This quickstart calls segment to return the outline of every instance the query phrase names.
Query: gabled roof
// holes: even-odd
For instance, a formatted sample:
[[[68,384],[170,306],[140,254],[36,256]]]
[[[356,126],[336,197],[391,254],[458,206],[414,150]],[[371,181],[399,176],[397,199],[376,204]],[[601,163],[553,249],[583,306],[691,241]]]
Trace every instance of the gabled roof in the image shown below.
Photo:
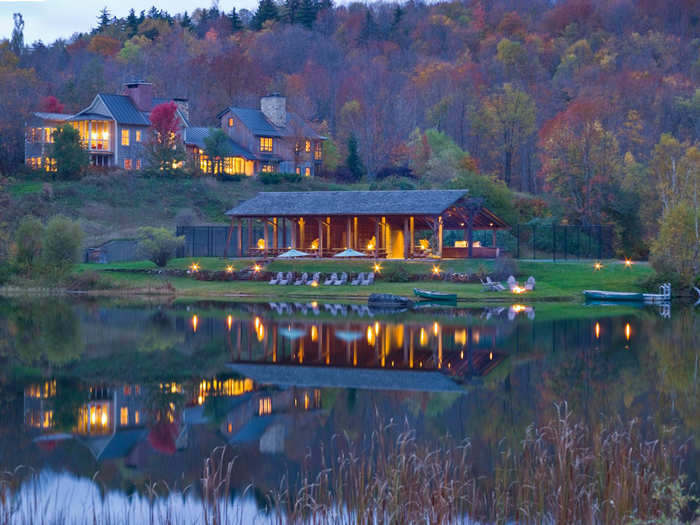
[[[468,190],[396,190],[392,191],[323,191],[301,192],[262,192],[225,213],[230,216],[291,216],[314,215],[322,216],[343,215],[403,215],[407,214],[422,215],[440,215],[459,200],[467,197]]]
[[[102,93],[98,95],[103,101],[114,118],[119,124],[140,125],[149,126],[150,122],[137,108],[130,97],[126,95],[106,94]]]
[[[185,144],[195,146],[201,149],[205,149],[206,147],[204,140],[210,133],[210,128],[202,127],[189,127],[185,129],[185,137],[184,135]],[[256,156],[238,144],[229,137],[227,135],[228,141],[228,148],[231,157],[242,157],[251,160],[255,160]]]
[[[255,109],[234,107],[232,106],[219,113],[218,118],[221,118],[228,110],[256,136],[285,137],[302,136],[306,138],[320,140],[325,140],[325,137],[320,135],[303,119],[298,115],[292,112],[287,111],[287,124],[283,127],[276,126],[267,119],[261,110]]]

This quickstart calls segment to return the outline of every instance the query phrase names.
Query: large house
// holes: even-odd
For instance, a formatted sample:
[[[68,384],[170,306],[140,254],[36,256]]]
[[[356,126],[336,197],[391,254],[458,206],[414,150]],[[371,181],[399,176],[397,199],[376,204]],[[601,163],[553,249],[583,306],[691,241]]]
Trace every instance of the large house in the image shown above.
[[[287,111],[285,97],[276,93],[261,98],[260,109],[228,107],[217,116],[219,124],[228,137],[227,154],[216,163],[206,155],[206,140],[213,128],[190,126],[187,98],[162,99],[153,97],[153,84],[138,81],[125,84],[123,94],[98,94],[89,106],[76,114],[34,113],[27,124],[25,146],[25,164],[35,169],[53,171],[57,166],[51,156],[52,133],[58,127],[68,123],[78,129],[83,143],[90,153],[90,161],[93,166],[122,168],[128,170],[141,170],[147,163],[144,147],[151,134],[149,115],[155,106],[171,100],[178,106],[177,115],[181,124],[181,134],[191,163],[204,173],[253,175],[263,172],[295,173],[307,176],[315,175],[321,161],[324,137],[315,132],[309,124],[296,114]]]

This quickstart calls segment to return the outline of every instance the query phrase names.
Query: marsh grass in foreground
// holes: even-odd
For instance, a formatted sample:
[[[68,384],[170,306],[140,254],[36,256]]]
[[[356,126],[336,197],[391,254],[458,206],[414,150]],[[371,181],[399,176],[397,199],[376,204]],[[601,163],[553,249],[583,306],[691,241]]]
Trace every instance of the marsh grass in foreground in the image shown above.
[[[227,461],[225,449],[216,449],[205,462],[201,485],[163,498],[154,497],[156,490],[150,486],[147,498],[129,499],[129,506],[139,504],[146,509],[108,510],[109,498],[85,501],[84,522],[65,519],[57,499],[42,498],[7,475],[0,487],[0,523],[35,524],[35,516],[53,517],[51,523],[200,523],[216,525],[231,523],[395,524],[414,523],[448,524],[457,523],[680,523],[683,518],[692,520],[690,508],[696,504],[681,470],[687,451],[669,428],[652,440],[644,439],[638,419],[625,423],[613,419],[593,430],[575,420],[565,404],[557,407],[556,417],[542,427],[530,426],[518,447],[503,447],[488,470],[479,472],[479,454],[468,442],[429,448],[419,443],[413,430],[393,424],[382,425],[359,445],[337,435],[318,458],[308,457],[308,463],[320,458],[322,467],[319,474],[302,473],[299,480],[281,480],[280,489],[266,496],[270,506],[265,513],[250,509],[250,500],[229,498],[235,461]],[[194,500],[193,491],[202,496]]]

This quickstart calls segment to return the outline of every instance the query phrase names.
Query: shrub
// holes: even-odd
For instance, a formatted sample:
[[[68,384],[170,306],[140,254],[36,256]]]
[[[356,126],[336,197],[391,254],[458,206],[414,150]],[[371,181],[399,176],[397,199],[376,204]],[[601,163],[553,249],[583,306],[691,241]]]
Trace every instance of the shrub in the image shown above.
[[[390,266],[383,272],[383,279],[390,282],[410,282],[412,278],[411,274],[405,266],[401,264],[395,264]]]
[[[292,183],[296,183],[301,182],[302,178],[302,175],[297,173],[281,173],[280,175],[285,182]]]
[[[42,242],[42,263],[45,270],[51,277],[60,278],[67,274],[80,259],[80,251],[83,241],[83,233],[78,223],[61,216],[55,216],[48,223],[44,231]]]
[[[153,262],[160,267],[165,267],[170,259],[175,255],[176,250],[180,247],[184,246],[185,236],[176,236],[171,232],[165,228],[147,227],[143,227],[138,230],[138,235],[139,243],[138,248],[142,255]]]
[[[91,270],[71,275],[66,282],[66,289],[74,291],[101,290],[113,288],[114,283],[97,272]]]
[[[274,173],[266,172],[262,172],[259,177],[262,184],[266,185],[275,184],[279,184],[282,180],[278,173]]]
[[[17,272],[28,275],[35,271],[41,260],[42,240],[44,232],[44,227],[40,220],[34,217],[25,217],[22,220],[15,234],[15,244],[12,262]]]
[[[662,221],[658,236],[651,246],[650,261],[655,270],[660,274],[673,275],[677,276],[676,280],[686,285],[692,284],[700,272],[700,242],[696,235],[696,219],[692,208],[685,204],[679,204],[668,211]]]
[[[53,134],[54,144],[53,142],[52,153],[53,157],[56,161],[56,176],[61,179],[65,179],[76,178],[83,174],[89,164],[89,156],[87,152],[83,147],[81,143],[79,131],[69,124],[57,128]]]
[[[244,180],[247,176],[246,175],[242,173],[236,174],[229,174],[223,173],[220,180],[224,182],[240,182]]]
[[[518,272],[518,267],[517,262],[513,259],[509,257],[500,257],[495,260],[493,274],[495,278],[500,279],[504,279],[510,276],[517,276]]]

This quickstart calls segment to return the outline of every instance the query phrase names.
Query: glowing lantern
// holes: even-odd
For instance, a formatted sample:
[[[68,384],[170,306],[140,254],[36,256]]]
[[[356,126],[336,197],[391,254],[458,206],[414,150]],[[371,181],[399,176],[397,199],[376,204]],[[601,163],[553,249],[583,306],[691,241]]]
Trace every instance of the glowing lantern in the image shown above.
[[[624,263],[627,268],[631,268],[631,267],[633,263],[631,259],[626,258]]]
[[[225,269],[226,273],[228,274],[232,274],[234,270],[234,267],[231,265],[227,265]]]
[[[193,273],[199,272],[200,266],[198,263],[194,262],[190,265],[190,271]]]
[[[596,261],[594,265],[594,270],[597,271],[601,270],[603,266],[600,262]]]
[[[377,274],[381,273],[381,269],[382,269],[379,263],[375,263],[373,269],[375,274]]]
[[[319,284],[318,281],[312,281],[311,286],[314,287],[318,287]]]
[[[261,238],[257,240],[257,248],[261,250],[265,248],[265,240],[262,238]]]
[[[256,273],[260,272],[261,268],[262,267],[258,264],[255,264],[253,267],[253,271]]]
[[[438,265],[434,265],[432,268],[432,273],[435,275],[440,275],[441,271],[440,267]]]

